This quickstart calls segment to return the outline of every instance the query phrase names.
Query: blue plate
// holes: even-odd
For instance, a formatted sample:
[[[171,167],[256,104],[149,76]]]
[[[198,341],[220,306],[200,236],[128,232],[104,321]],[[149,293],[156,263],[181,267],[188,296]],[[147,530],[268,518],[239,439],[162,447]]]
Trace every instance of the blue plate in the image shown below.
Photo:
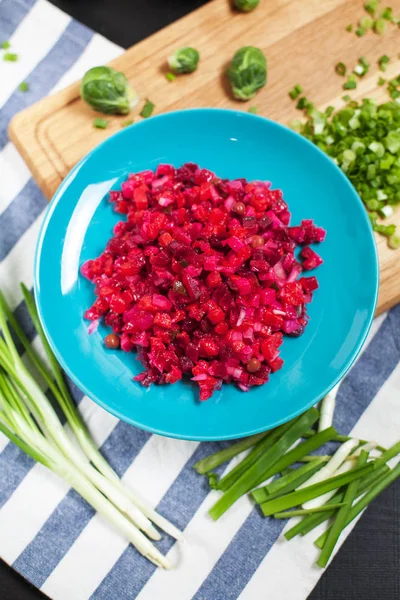
[[[287,128],[263,118],[242,112],[216,109],[197,109],[170,113],[148,119],[115,134],[86,156],[65,179],[51,202],[40,233],[35,261],[35,288],[41,320],[50,343],[63,368],[82,390],[102,407],[127,422],[153,432],[177,438],[200,440],[221,440],[250,435],[273,427],[298,415],[317,402],[342,378],[357,356],[369,330],[376,305],[378,284],[378,266],[376,248],[367,215],[355,190],[335,164],[312,144]],[[178,166],[190,161],[212,170],[220,177],[270,180],[275,188],[282,188],[295,224],[308,217],[327,230],[327,239],[318,250],[325,262],[317,271],[320,286],[309,309],[310,320],[303,337],[285,339],[282,349],[284,367],[270,378],[267,384],[244,393],[232,385],[225,385],[208,401],[199,403],[197,386],[187,380],[170,385],[142,387],[131,378],[143,369],[133,353],[106,350],[102,341],[108,330],[102,326],[93,335],[88,335],[88,323],[82,315],[95,299],[92,284],[81,277],[79,270],[83,262],[100,254],[111,236],[113,225],[119,220],[107,198],[109,190],[118,188],[129,173],[154,168],[161,162]]]

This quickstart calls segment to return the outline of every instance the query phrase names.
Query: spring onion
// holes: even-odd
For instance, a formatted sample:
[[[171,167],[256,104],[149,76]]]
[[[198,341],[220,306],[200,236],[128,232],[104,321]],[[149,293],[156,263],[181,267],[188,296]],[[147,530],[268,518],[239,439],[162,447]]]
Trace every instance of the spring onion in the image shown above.
[[[251,106],[250,108],[249,106],[248,112],[251,114],[258,114],[258,107],[256,106]]]
[[[336,401],[336,397],[339,389],[340,383],[339,383],[326,395],[322,401],[320,410],[321,414],[318,427],[318,431],[322,431],[332,425]]]
[[[355,78],[354,74],[350,74],[347,80],[343,85],[343,89],[347,90],[350,89],[355,89],[357,86],[357,82]]]
[[[301,110],[307,108],[309,103],[306,97],[301,97],[298,102],[296,106],[296,108],[300,109]]]
[[[303,91],[302,87],[298,84],[296,84],[293,89],[289,92],[289,96],[294,100],[298,98],[298,97],[302,92]]]
[[[109,121],[105,119],[101,118],[95,118],[93,122],[93,126],[94,128],[105,129],[107,128]]]
[[[336,64],[335,69],[336,73],[341,76],[345,76],[346,72],[346,67],[344,63],[342,62],[340,62]]]
[[[21,82],[19,85],[19,89],[21,92],[25,92],[28,91],[29,87],[28,83],[26,82]]]
[[[324,461],[315,456],[313,461],[305,464],[290,473],[272,481],[272,482],[260,488],[255,489],[251,494],[252,497],[257,504],[260,504],[265,501],[292,491],[298,487],[302,483],[311,477],[316,471],[322,467]]]
[[[127,120],[122,123],[121,126],[123,128],[127,127],[133,124],[134,122],[134,120],[130,119],[131,120]]]
[[[321,470],[316,473],[305,483],[300,486],[300,489],[313,484],[318,483],[333,476],[333,474],[342,464],[348,455],[359,445],[359,441],[353,439],[348,441],[341,445],[335,453],[330,460]]]
[[[354,69],[353,72],[360,77],[363,77],[368,71],[370,67],[370,65],[366,58],[362,55],[359,59],[358,63]]]
[[[381,71],[384,72],[386,71],[388,63],[390,62],[390,57],[386,55],[382,55],[378,60],[378,64]]]
[[[388,242],[390,248],[395,250],[400,248],[400,236],[395,234],[394,234],[389,237]]]
[[[348,32],[352,32],[353,30],[353,26],[352,24],[348,24],[350,25],[346,26],[346,31]]]
[[[150,100],[146,99],[146,101],[140,113],[140,116],[144,117],[142,118],[147,118],[151,116],[154,110],[155,106]]]
[[[379,0],[367,0],[364,5],[364,9],[369,13],[372,15],[375,15],[375,13],[379,5]]]
[[[366,31],[364,28],[360,27],[358,27],[355,32],[358,37],[361,37],[365,35]]]
[[[18,55],[15,53],[4,53],[3,56],[3,60],[7,62],[14,62],[18,61]]]
[[[284,511],[276,513],[272,516],[276,519],[289,519],[293,517],[303,516],[317,514],[329,511],[336,510],[339,508],[343,507],[347,504],[344,501],[339,503],[333,504],[326,506],[326,505],[314,508],[308,509],[297,509],[289,511]]]
[[[263,481],[274,474],[281,471],[287,464],[279,467],[278,471],[274,471],[273,467],[282,457],[283,454],[287,451],[318,418],[319,413],[315,408],[311,408],[305,413],[290,423],[289,427],[280,437],[275,444],[260,456],[250,467],[224,494],[209,511],[210,516],[215,520],[219,518],[243,495]]]
[[[303,506],[303,508],[313,508],[324,505],[327,502],[336,494],[337,490],[338,489],[334,489],[327,492],[316,498],[312,499]],[[345,460],[339,468],[333,472],[332,476],[337,476],[342,474],[347,473],[355,468],[356,461],[354,459],[350,460]]]
[[[286,539],[291,539],[297,535],[305,535],[321,523],[330,518],[333,514],[326,513],[326,515],[313,515],[308,516],[285,533]],[[357,497],[363,494],[367,490],[371,488],[383,475],[388,473],[390,469],[385,462],[378,462],[385,459],[380,458],[375,461],[374,470],[370,473],[360,479],[360,483],[357,492]],[[325,503],[330,504],[340,502],[343,500],[344,492],[338,492]],[[387,459],[390,460],[391,456]]]
[[[33,299],[27,289],[23,285],[22,290],[27,307],[48,359],[50,368],[38,357],[0,292],[0,326],[4,335],[0,340],[0,421],[3,432],[36,460],[38,460],[68,481],[92,506],[107,518],[135,545],[138,550],[157,565],[168,568],[172,565],[151,543],[143,533],[154,539],[159,539],[160,535],[151,521],[176,537],[181,537],[181,533],[126,487],[109,465],[94,444],[70,396],[58,364],[43,333]],[[19,355],[11,334],[11,328],[25,350],[27,358],[49,387],[65,415],[76,440],[86,456],[86,461],[74,442],[67,435],[53,407]]]
[[[204,474],[216,468],[222,464],[230,460],[242,452],[256,445],[261,440],[271,432],[267,431],[240,440],[232,445],[202,459],[194,465],[194,469],[200,474]]]
[[[346,522],[350,512],[352,504],[356,496],[359,484],[359,480],[355,480],[349,484],[344,494],[343,505],[337,513],[324,545],[317,563],[320,567],[324,568],[327,564]],[[368,452],[362,449],[357,462],[357,467],[361,467],[366,464],[368,457]],[[333,508],[333,503],[330,508]]]
[[[383,86],[386,82],[386,81],[383,77],[379,77],[377,84],[378,82],[378,86]]]
[[[382,11],[381,16],[381,18],[390,21],[394,20],[393,19],[393,10],[391,7],[387,7]]]
[[[168,72],[165,77],[166,77],[166,78],[169,82],[173,82],[176,78],[176,75],[174,73],[170,72]]]
[[[315,109],[306,113],[306,122],[300,125],[298,131],[327,153],[341,167],[355,187],[366,207],[374,230],[389,238],[396,231],[391,227],[377,222],[379,215],[376,211],[388,205],[393,206],[400,202],[400,109],[400,105],[394,102],[387,102],[379,105],[371,99],[365,99],[359,103],[347,98],[349,104],[329,117],[323,112],[319,112]],[[392,95],[400,84],[400,78],[396,78],[388,85]],[[375,202],[371,206],[370,201],[379,201],[374,209]],[[320,121],[325,122],[321,133]],[[352,154],[347,153],[350,149]]]
[[[387,22],[384,18],[378,18],[380,19],[375,20],[373,24],[373,29],[376,34],[380,35],[386,32]]]
[[[8,41],[3,41],[0,45],[1,49],[4,49],[5,50],[10,48],[11,46],[10,42]]]
[[[344,485],[363,476],[374,468],[372,464],[369,464],[364,467],[354,469],[347,473],[335,476],[323,481],[280,497],[266,502],[260,505],[265,517],[299,505],[303,505],[310,500],[322,495],[334,489],[338,489]]]
[[[222,491],[227,491],[265,452],[271,448],[288,429],[291,425],[291,421],[289,423],[282,425],[271,432],[269,434],[266,438],[262,439],[257,443],[249,454],[237,465],[223,477],[219,480],[218,488]]]
[[[375,482],[375,485],[369,490],[351,507],[344,525],[344,528],[351,523],[374,499],[385,489],[400,476],[400,461],[396,466],[387,473],[381,476],[379,480]],[[331,528],[328,528],[315,542],[318,548],[323,548],[330,534]]]
[[[371,29],[373,25],[373,20],[371,17],[367,16],[363,16],[360,21],[360,26],[363,30],[367,31]]]

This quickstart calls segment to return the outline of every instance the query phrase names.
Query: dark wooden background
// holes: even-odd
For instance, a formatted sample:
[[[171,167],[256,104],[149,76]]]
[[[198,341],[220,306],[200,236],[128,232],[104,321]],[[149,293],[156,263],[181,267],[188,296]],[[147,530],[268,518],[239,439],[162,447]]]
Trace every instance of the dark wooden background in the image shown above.
[[[388,489],[368,508],[307,600],[400,600],[400,479]],[[81,22],[123,47],[128,47],[139,41],[205,3],[205,0],[49,0],[54,4]],[[31,586],[15,572],[0,561],[0,600],[37,600],[45,598],[42,594]],[[260,590],[260,600],[281,600],[278,598],[267,598],[268,581],[264,590]],[[261,0],[268,3],[275,0]]]

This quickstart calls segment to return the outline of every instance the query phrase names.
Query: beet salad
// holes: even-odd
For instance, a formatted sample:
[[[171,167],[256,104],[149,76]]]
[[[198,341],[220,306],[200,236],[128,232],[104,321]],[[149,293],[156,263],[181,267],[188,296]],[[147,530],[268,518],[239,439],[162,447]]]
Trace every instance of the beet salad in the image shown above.
[[[269,182],[220,179],[210,171],[189,163],[178,168],[168,165],[159,165],[155,172],[149,170],[130,175],[118,191],[110,191],[110,199],[116,211],[125,217],[116,225],[102,255],[82,265],[82,274],[93,283],[97,299],[84,315],[90,321],[104,320],[111,332],[105,339],[105,346],[128,352],[135,351],[144,368],[143,372],[134,379],[144,385],[173,383],[186,376],[199,385],[201,400],[206,400],[225,383],[234,382],[244,391],[267,382],[271,374],[284,366],[279,352],[284,336],[300,337],[307,324],[307,306],[318,286],[316,276],[304,276],[306,272],[319,266],[323,261],[309,245],[324,241],[325,231],[310,220],[304,220],[298,225],[290,226],[290,213],[280,190],[272,189]]]

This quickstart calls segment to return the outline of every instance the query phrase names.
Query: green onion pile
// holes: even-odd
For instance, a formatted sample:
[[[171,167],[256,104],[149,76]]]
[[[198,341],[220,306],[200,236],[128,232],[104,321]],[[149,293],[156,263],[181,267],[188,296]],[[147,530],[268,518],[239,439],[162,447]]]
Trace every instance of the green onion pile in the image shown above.
[[[334,403],[337,387],[324,400],[321,406],[321,414],[316,408],[312,408],[299,417],[273,430],[249,437],[199,461],[194,467],[198,473],[206,475],[211,488],[221,491],[222,495],[209,511],[210,516],[215,520],[219,519],[240,497],[248,493],[265,517],[272,516],[277,519],[302,518],[296,525],[286,531],[285,537],[289,540],[299,534],[304,535],[325,521],[330,520],[330,527],[315,542],[321,553],[317,563],[321,568],[326,566],[342,531],[368,504],[400,475],[400,462],[392,469],[386,464],[400,453],[400,441],[388,450],[374,443],[339,435],[332,426]],[[250,448],[250,453],[220,478],[213,470]],[[310,454],[331,441],[340,443],[333,455]],[[318,430],[312,428],[319,421]]]
[[[305,109],[307,118],[304,123],[298,120],[292,122],[292,127],[311,141],[331,157],[334,161],[346,174],[356,189],[367,209],[374,231],[388,237],[389,245],[393,248],[400,247],[400,238],[395,233],[397,227],[393,224],[386,225],[378,219],[385,219],[393,215],[393,206],[400,204],[400,105],[398,99],[378,105],[373,99],[363,99],[361,103],[347,98],[348,102],[346,106],[335,113],[333,107],[328,107],[325,112],[318,111],[306,99],[299,108]],[[400,78],[389,82],[394,91],[400,83]]]
[[[364,4],[364,10],[370,14],[362,17],[359,22],[358,26],[355,30],[355,34],[359,37],[364,36],[370,29],[376,34],[381,35],[385,33],[387,29],[387,24],[390,23],[398,26],[400,22],[400,18],[395,16],[391,7],[387,7],[380,11],[380,4],[379,0],[367,0]],[[353,26],[349,25],[345,29],[350,32],[353,31]]]
[[[0,431],[27,454],[62,477],[96,510],[116,527],[145,557],[158,566],[168,569],[173,565],[149,540],[159,540],[161,536],[153,523],[175,538],[180,540],[182,533],[132,491],[126,487],[95,446],[70,395],[59,366],[44,335],[33,298],[28,290],[22,285],[23,296],[34,325],[43,345],[47,359],[46,363],[36,353],[0,292],[0,328],[3,335],[0,339]],[[62,409],[75,440],[67,434],[55,410],[41,387],[36,383],[39,374]],[[25,352],[20,356],[16,344]]]

